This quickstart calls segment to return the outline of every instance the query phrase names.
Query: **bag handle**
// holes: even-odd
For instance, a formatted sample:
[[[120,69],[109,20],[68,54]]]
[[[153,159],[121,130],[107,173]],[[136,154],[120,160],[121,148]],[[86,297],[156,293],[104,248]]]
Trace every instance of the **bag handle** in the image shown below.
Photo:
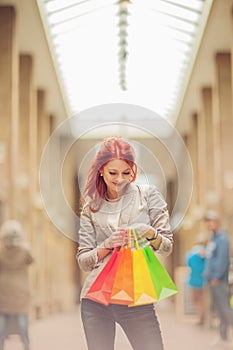
[[[132,228],[131,230],[130,228],[130,235],[132,235],[134,243],[135,248],[137,249],[142,248],[144,248],[151,245],[150,244],[143,236],[141,236],[136,228]]]

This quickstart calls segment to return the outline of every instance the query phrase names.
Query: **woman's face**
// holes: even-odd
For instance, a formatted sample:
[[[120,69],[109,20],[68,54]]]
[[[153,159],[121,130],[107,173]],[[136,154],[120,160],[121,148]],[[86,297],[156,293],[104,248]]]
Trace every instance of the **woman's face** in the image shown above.
[[[132,177],[132,170],[130,166],[123,160],[119,159],[115,159],[110,161],[103,167],[102,172],[103,178],[106,184],[107,188],[108,196],[110,195],[112,198],[116,198],[121,194],[125,187],[130,181]]]
[[[219,222],[216,220],[206,220],[207,229],[210,231],[217,231],[219,227]]]

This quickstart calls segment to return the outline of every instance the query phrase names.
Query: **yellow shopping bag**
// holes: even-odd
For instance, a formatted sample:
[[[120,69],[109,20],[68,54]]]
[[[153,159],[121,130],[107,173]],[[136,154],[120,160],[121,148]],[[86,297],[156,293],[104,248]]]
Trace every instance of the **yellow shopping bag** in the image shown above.
[[[147,264],[145,257],[143,253],[143,249],[138,247],[136,250],[132,251],[133,259],[134,284],[134,301],[131,305],[130,303],[129,306],[134,306],[155,303],[158,299],[158,298],[156,294],[151,276]]]

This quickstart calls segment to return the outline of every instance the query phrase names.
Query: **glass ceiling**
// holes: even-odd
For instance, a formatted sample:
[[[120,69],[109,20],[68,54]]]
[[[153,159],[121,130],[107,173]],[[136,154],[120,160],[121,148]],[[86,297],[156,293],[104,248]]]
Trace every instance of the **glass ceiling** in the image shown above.
[[[166,119],[174,122],[188,82],[212,3],[212,0],[113,0],[37,0],[63,94],[69,116],[93,106],[109,103],[127,103],[139,105],[150,109]]]

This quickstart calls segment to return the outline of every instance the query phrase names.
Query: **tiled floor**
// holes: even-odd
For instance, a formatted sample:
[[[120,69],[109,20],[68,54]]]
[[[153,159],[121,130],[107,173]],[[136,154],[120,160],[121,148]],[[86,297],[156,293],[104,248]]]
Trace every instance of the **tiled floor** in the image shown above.
[[[80,318],[79,307],[73,313],[54,315],[48,318],[32,322],[30,326],[31,350],[87,350],[84,337]],[[173,304],[167,301],[163,301],[158,307],[158,313],[165,345],[165,350],[205,350],[209,349],[222,350],[226,349],[223,345],[212,347],[208,346],[218,334],[216,329],[211,329],[207,326],[202,327],[197,326],[190,322],[178,321],[176,317]],[[123,332],[118,327],[116,341],[116,350],[130,350],[131,348]],[[24,350],[17,336],[13,336],[7,342],[4,350]],[[233,346],[226,348],[233,349]]]

